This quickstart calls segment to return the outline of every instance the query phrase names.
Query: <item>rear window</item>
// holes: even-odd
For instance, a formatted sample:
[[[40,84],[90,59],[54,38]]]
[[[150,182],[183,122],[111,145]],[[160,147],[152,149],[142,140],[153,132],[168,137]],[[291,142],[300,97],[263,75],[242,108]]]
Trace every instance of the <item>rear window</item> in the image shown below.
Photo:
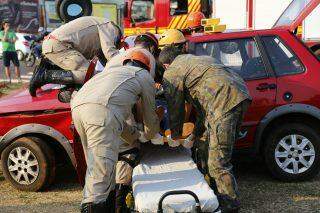
[[[170,0],[170,14],[171,16],[178,15],[187,14],[188,12],[188,0]]]
[[[268,55],[270,61],[277,76],[281,76],[300,73],[304,72],[304,67],[300,61],[291,49],[284,44],[278,37],[274,36],[264,36],[266,37],[262,37],[262,40]]]
[[[135,0],[132,2],[132,6],[131,17],[134,21],[135,22],[142,22],[149,21],[154,19],[154,1],[152,0]]]
[[[196,44],[195,49],[195,55],[207,55],[212,57],[222,64],[228,67],[237,73],[243,78],[247,80],[263,78],[267,77],[267,73],[259,50],[257,46],[256,41],[252,38],[247,38],[243,39],[236,39],[220,41],[209,42],[201,43]]]

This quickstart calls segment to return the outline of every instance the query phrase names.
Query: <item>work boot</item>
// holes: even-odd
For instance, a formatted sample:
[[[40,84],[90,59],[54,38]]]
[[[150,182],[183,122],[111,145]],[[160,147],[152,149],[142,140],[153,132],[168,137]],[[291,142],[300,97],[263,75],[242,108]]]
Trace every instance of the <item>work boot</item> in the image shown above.
[[[70,86],[74,84],[74,80],[73,75],[71,71],[59,70],[48,70],[44,67],[43,66],[39,66],[39,67],[34,73],[30,81],[29,90],[31,96],[35,97],[36,95],[36,90],[44,85],[52,83],[55,84],[60,84]]]
[[[106,202],[101,202],[96,204],[92,203],[85,203],[81,205],[81,213],[104,213],[109,212],[107,207]]]
[[[233,199],[227,195],[225,195],[219,194],[221,195],[217,195],[217,197],[219,202],[220,208],[222,213],[238,213],[240,209],[240,203],[237,199]]]
[[[117,184],[116,187],[116,196],[115,201],[116,213],[129,213],[130,211],[126,204],[126,197],[130,190],[129,186],[124,185],[120,184]]]
[[[106,208],[108,209],[108,213],[112,213],[116,212],[115,207],[115,190],[112,190],[109,194],[108,198],[106,200]]]

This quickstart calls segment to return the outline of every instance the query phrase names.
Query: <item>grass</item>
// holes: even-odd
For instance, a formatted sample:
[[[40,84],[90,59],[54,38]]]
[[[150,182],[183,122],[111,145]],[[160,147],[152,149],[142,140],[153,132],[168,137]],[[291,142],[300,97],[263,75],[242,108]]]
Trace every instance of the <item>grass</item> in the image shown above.
[[[23,88],[26,85],[22,83],[12,83],[10,84],[2,82],[0,84],[0,97],[6,95],[10,94],[11,92],[16,90],[19,89]]]

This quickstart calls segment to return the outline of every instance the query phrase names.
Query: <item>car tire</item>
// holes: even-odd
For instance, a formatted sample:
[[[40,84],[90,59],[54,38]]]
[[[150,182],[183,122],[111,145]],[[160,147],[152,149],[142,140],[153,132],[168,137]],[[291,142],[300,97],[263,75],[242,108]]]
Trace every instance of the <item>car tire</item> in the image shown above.
[[[306,180],[311,178],[318,174],[320,169],[320,135],[318,131],[310,126],[303,123],[283,123],[272,128],[267,137],[264,151],[264,155],[267,167],[274,177],[280,180],[289,182]]]
[[[16,51],[18,58],[19,61],[23,61],[25,58],[25,54],[20,50],[16,50]]]
[[[58,15],[64,22],[68,22],[80,17],[85,16],[90,16],[92,13],[92,4],[91,0],[61,0],[59,1],[56,2],[57,7],[59,5],[58,11],[59,15]],[[82,12],[81,10],[80,14],[73,16],[69,14],[68,13],[68,7],[73,4],[76,4],[80,6],[82,8]]]
[[[1,164],[4,175],[7,180],[16,188],[23,191],[38,191],[42,190],[46,188],[53,182],[55,175],[55,159],[53,150],[42,140],[38,138],[32,137],[24,137],[18,139],[5,148],[1,156]]]

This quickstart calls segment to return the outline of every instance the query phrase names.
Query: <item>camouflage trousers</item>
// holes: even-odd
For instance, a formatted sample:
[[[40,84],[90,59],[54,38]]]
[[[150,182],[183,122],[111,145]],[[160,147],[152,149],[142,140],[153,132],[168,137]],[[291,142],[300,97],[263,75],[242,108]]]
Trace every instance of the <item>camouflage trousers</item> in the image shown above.
[[[234,144],[240,129],[241,124],[243,119],[243,114],[247,109],[248,105],[247,101],[244,101],[225,114],[217,120],[210,119],[209,115],[207,119],[209,143],[208,146],[208,169],[210,176],[214,178],[217,188],[219,194],[228,196],[233,199],[237,199],[238,194],[238,190],[236,181],[232,171],[233,165],[232,167],[231,161],[233,149]]]

